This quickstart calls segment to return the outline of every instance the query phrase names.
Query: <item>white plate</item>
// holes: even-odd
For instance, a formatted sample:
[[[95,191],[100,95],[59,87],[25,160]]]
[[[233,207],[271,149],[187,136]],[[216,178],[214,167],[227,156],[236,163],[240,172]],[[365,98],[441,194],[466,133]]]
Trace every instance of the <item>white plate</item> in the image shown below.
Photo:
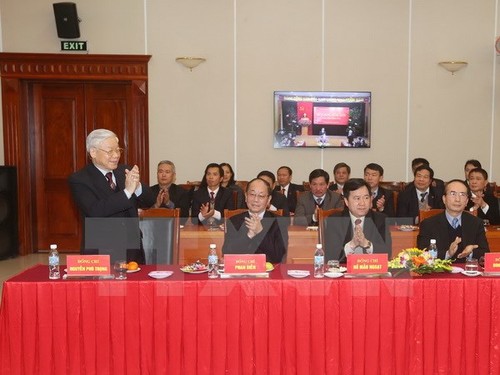
[[[472,272],[468,272],[464,270],[464,271],[461,272],[463,275],[471,277],[474,277],[482,275],[482,272],[476,271]]]
[[[325,272],[324,275],[325,276],[329,278],[338,278],[344,276],[344,274],[339,272]]]
[[[417,230],[417,227],[416,226],[408,225],[401,225],[399,228],[400,231],[413,231]]]
[[[140,271],[141,269],[140,267],[134,270],[128,270],[125,272],[130,273],[135,273]]]
[[[161,279],[166,278],[172,275],[173,273],[173,271],[152,271],[148,273],[148,277],[149,276],[156,279]]]
[[[304,270],[288,270],[287,274],[292,277],[297,278],[304,278],[310,276],[310,271]]]
[[[459,267],[453,266],[451,272],[452,273],[461,273],[465,270],[463,268]]]
[[[338,268],[330,268],[328,271],[328,272],[333,273],[342,273],[347,271],[347,268],[342,266]]]
[[[318,231],[318,226],[310,226],[306,227],[306,230],[311,231]]]

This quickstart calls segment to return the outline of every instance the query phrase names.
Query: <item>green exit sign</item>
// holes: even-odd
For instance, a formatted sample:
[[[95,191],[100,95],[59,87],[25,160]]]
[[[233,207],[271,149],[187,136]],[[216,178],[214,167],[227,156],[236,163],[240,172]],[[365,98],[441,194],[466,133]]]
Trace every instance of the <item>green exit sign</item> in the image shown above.
[[[87,42],[85,41],[61,41],[61,51],[87,51]]]

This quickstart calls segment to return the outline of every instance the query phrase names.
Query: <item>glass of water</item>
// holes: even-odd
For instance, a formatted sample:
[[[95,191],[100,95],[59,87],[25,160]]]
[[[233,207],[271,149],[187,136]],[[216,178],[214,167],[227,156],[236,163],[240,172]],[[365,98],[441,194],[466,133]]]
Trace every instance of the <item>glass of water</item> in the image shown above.
[[[478,271],[479,266],[478,263],[478,259],[472,258],[466,260],[465,268],[465,272],[471,274],[476,274]]]
[[[116,261],[114,265],[114,269],[117,275],[114,279],[123,280],[127,279],[127,274],[126,276],[127,268],[127,262],[124,260],[118,260],[120,261]]]

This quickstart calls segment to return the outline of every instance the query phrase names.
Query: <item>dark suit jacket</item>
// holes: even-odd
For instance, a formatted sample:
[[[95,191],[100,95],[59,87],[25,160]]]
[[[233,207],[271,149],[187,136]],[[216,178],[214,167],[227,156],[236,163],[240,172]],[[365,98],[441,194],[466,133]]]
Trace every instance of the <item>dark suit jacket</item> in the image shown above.
[[[169,193],[170,199],[174,204],[174,208],[180,208],[181,223],[184,224],[189,217],[189,209],[190,205],[189,192],[180,186],[172,183],[169,188]],[[160,188],[158,184],[151,186],[151,190],[155,198],[159,195]],[[168,208],[162,204],[162,208]]]
[[[416,189],[413,183],[404,189],[398,196],[397,211],[396,216],[401,217],[408,217],[414,220],[419,214],[419,202],[416,194]],[[428,203],[431,208],[445,208],[442,200],[443,190],[436,187],[430,186],[429,190]]]
[[[221,217],[225,216],[224,215],[224,209],[228,209],[231,210],[235,209],[233,199],[232,190],[220,186],[216,196],[215,197],[215,209],[221,213]],[[210,202],[210,197],[208,191],[206,187],[201,187],[193,193],[192,212],[192,219],[191,219],[193,223],[204,224],[198,220],[198,216],[200,212],[201,205]]]
[[[498,200],[494,195],[487,191],[484,193],[483,200],[490,206],[486,214],[479,208],[477,211],[477,216],[481,219],[488,219],[491,225],[495,225],[500,224],[500,216]],[[469,199],[466,209],[469,210],[475,204]]]
[[[396,213],[395,214],[394,203],[394,194],[393,192],[389,190],[379,186],[378,188],[376,197],[373,198],[372,204],[372,208],[376,210],[379,212],[383,212],[385,214],[389,217],[394,217]],[[385,202],[384,209],[383,211],[378,211],[376,204],[377,200],[381,198],[383,195],[385,198]]]
[[[124,192],[125,186],[125,168],[131,169],[124,165],[120,165],[113,172],[116,179],[117,188],[115,192],[111,189],[105,176],[91,163],[71,175],[68,180],[73,198],[83,217],[138,217],[137,208],[150,208],[154,203],[155,199],[148,185],[142,183],[142,193],[139,197],[133,194],[129,200]],[[131,254],[129,260],[136,260],[144,264],[144,255],[141,250],[135,254]],[[82,232],[85,233],[85,227]]]
[[[456,238],[450,238],[450,231],[451,227],[446,217],[445,211],[422,221],[417,239],[417,245],[419,249],[427,248],[431,239],[436,239],[436,243],[438,250],[438,258],[445,259],[446,253],[450,245]],[[484,227],[482,220],[468,213],[464,212],[461,218],[462,222],[461,226],[462,230],[462,240],[453,258],[460,254],[465,247],[471,244],[478,245],[478,248],[473,251],[473,258],[480,258],[485,252],[489,252],[489,248],[485,233]],[[464,261],[464,259],[459,260]]]
[[[304,226],[317,225],[317,223],[313,222],[312,217],[315,212],[317,205],[312,193],[313,192],[306,192],[300,196],[299,201],[298,199],[294,220],[294,224]],[[336,208],[343,208],[344,204],[343,199],[341,195],[333,191],[327,190],[323,203],[321,208],[325,210]]]
[[[263,230],[251,240],[247,235],[248,231],[244,221],[249,215],[248,211],[243,213],[236,215],[227,220],[227,224],[223,248],[223,254],[266,254],[267,261],[273,263],[278,263],[283,262],[287,251],[288,241],[287,223],[283,220],[271,213],[266,211],[262,220]]]
[[[301,185],[290,183],[288,190],[288,194],[286,198],[288,203],[289,212],[295,212],[296,207],[297,203],[297,191],[304,191],[304,187]],[[277,185],[274,190],[275,191],[280,192],[281,190],[281,186]]]
[[[331,185],[330,183],[329,190],[333,191],[337,191],[338,189],[338,184],[336,183],[332,183]]]
[[[351,241],[353,236],[353,229],[349,212],[346,208],[342,213],[336,213],[325,219],[324,228],[325,256],[327,260],[339,260],[344,263],[346,260],[344,249],[345,244]],[[391,248],[385,241],[385,220],[387,216],[382,213],[370,210],[366,216],[363,226],[363,231],[367,239],[373,243],[373,253],[386,253],[390,256]]]

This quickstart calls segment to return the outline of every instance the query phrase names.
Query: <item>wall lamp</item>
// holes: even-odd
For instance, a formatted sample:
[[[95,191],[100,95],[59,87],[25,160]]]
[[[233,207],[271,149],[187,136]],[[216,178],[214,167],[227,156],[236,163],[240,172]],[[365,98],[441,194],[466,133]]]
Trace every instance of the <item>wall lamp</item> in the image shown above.
[[[453,76],[455,72],[460,70],[468,65],[468,63],[464,61],[442,61],[444,62],[439,62],[438,64],[445,69],[450,72],[451,72]]]
[[[176,61],[188,68],[192,71],[192,69],[198,66],[198,65],[206,60],[205,58],[197,57],[178,57],[177,56]]]

